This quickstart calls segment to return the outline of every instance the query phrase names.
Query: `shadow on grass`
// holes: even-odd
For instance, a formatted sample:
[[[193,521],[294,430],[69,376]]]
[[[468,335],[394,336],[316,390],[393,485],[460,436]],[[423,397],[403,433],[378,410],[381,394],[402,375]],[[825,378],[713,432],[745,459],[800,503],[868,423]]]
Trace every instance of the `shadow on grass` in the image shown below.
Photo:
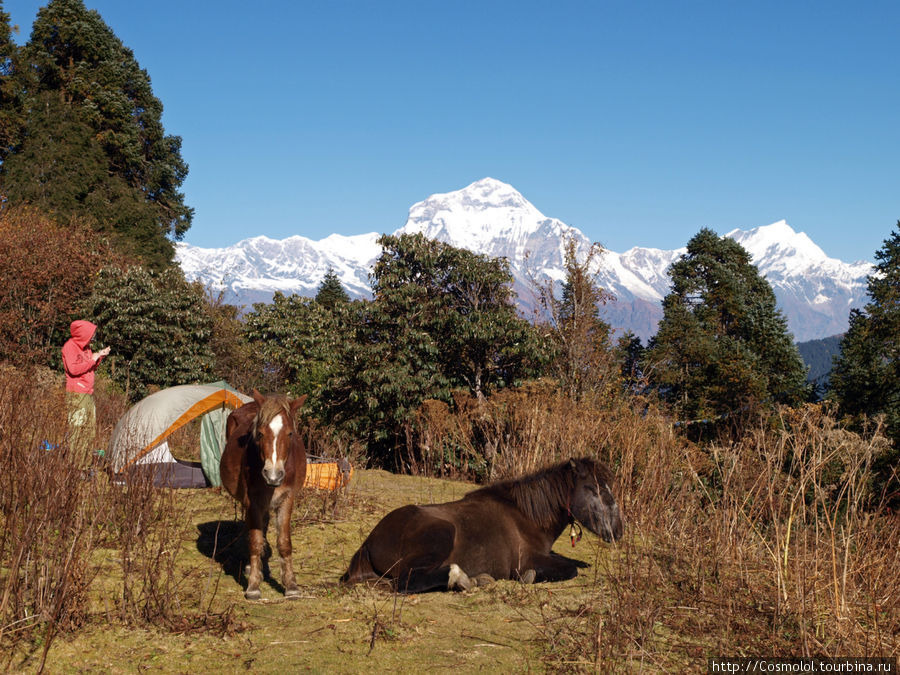
[[[245,590],[247,585],[245,570],[249,562],[249,548],[247,532],[243,521],[217,520],[198,524],[197,548],[199,552],[221,565],[224,572]],[[269,564],[272,549],[266,539],[262,563],[263,581],[269,584],[277,593],[284,594],[284,587],[271,576]]]

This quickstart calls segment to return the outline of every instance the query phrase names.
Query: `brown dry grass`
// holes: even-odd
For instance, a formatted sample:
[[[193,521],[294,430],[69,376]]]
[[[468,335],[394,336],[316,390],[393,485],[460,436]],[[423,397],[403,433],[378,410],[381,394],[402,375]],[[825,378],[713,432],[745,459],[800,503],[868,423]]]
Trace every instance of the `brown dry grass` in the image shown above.
[[[683,669],[690,664],[704,670],[707,657],[719,655],[828,656],[896,656],[900,650],[900,556],[898,516],[883,507],[873,490],[872,464],[889,446],[877,429],[866,439],[840,427],[822,404],[783,410],[777,417],[762,419],[737,440],[700,447],[679,436],[663,413],[644,402],[626,401],[594,407],[589,400],[576,404],[546,385],[502,394],[483,407],[467,401],[453,413],[434,404],[424,410],[407,452],[424,467],[436,467],[435,448],[461,448],[493,477],[516,475],[570,455],[597,455],[615,467],[629,535],[598,563],[596,594],[545,623],[559,625],[545,634],[552,664],[580,670]]]
[[[877,432],[864,438],[840,428],[821,406],[810,406],[761,421],[737,441],[701,447],[680,438],[664,415],[646,402],[574,403],[544,383],[495,396],[484,407],[460,399],[455,410],[431,404],[409,435],[409,464],[431,477],[396,476],[379,471],[359,471],[346,494],[309,494],[294,514],[295,557],[304,599],[286,603],[279,594],[277,564],[262,603],[243,602],[241,569],[244,552],[237,508],[228,496],[214,491],[167,491],[136,485],[123,492],[102,481],[84,481],[67,465],[65,454],[34,450],[43,438],[59,443],[64,433],[61,394],[52,384],[38,388],[25,374],[0,374],[0,633],[7,669],[39,670],[45,656],[50,672],[105,669],[115,672],[310,668],[341,672],[378,669],[553,670],[584,672],[705,670],[707,657],[747,655],[897,656],[900,651],[900,553],[897,516],[881,507],[871,489],[870,466],[887,442]],[[524,587],[506,582],[465,594],[435,594],[402,598],[380,589],[337,587],[336,580],[359,543],[382,515],[402,503],[452,500],[473,486],[439,477],[509,477],[574,454],[599,457],[615,468],[627,535],[614,547],[591,537],[564,552],[593,564],[572,582]],[[101,436],[106,435],[125,404],[108,393],[98,394]]]

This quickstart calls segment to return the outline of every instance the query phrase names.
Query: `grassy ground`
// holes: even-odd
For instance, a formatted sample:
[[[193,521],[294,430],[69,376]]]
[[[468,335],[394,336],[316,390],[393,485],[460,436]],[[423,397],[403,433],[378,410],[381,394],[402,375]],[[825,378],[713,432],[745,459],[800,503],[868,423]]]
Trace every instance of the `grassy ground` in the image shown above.
[[[212,490],[178,492],[188,515],[178,556],[178,571],[184,574],[182,594],[200,610],[232,614],[221,632],[205,630],[148,631],[119,628],[104,619],[111,602],[98,590],[97,612],[87,629],[53,642],[47,661],[48,672],[242,672],[246,671],[383,672],[459,671],[512,672],[544,671],[549,656],[557,666],[566,664],[551,654],[560,638],[579,619],[577,607],[599,592],[592,568],[570,582],[527,586],[507,581],[465,593],[435,593],[404,597],[379,588],[338,586],[337,579],[372,526],[389,510],[405,503],[427,503],[453,500],[474,487],[468,484],[388,474],[382,471],[357,471],[348,492],[339,498],[319,493],[309,494],[294,513],[294,559],[303,595],[299,600],[285,601],[279,583],[281,566],[273,559],[271,576],[262,586],[263,600],[252,603],[245,601],[239,578],[246,543],[241,536],[238,510],[227,494]],[[555,550],[595,564],[607,546],[588,533],[574,550],[563,536]],[[115,551],[105,551],[104,572],[113,581],[119,564]],[[17,666],[32,670],[35,662],[19,662]],[[103,590],[102,577],[93,586]]]

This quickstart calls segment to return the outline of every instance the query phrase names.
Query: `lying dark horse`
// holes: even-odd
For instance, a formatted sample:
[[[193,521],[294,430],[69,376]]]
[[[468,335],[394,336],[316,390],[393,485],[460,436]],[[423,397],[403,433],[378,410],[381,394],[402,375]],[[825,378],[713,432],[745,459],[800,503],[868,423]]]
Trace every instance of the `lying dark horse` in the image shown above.
[[[223,486],[244,508],[249,541],[250,562],[245,597],[252,600],[260,599],[259,585],[262,577],[261,562],[271,510],[275,513],[278,551],[281,558],[283,587],[287,598],[299,596],[291,560],[292,550],[290,520],[295,499],[304,482],[306,473],[306,456],[304,444],[296,425],[295,414],[305,401],[305,395],[293,400],[280,396],[264,397],[254,389],[253,400],[229,414],[226,425],[226,444],[220,463],[220,473]]]
[[[400,592],[412,593],[448,589],[464,589],[496,579],[519,579],[527,583],[569,579],[577,576],[577,567],[586,565],[552,552],[550,548],[565,528],[576,520],[608,542],[618,539],[623,533],[623,520],[610,488],[613,477],[605,464],[586,458],[570,460],[517,480],[504,481],[473,491],[458,501],[426,506],[408,505],[392,511],[378,523],[353,557],[340,582],[351,583],[374,579],[391,579]]]

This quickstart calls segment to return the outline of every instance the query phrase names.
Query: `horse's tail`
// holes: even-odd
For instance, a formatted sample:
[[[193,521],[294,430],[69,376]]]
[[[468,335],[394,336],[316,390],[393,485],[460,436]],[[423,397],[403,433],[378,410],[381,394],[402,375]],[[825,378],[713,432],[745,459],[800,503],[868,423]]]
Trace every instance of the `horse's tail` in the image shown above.
[[[367,545],[365,542],[352,557],[347,570],[340,578],[341,584],[352,584],[379,577],[372,566]]]

